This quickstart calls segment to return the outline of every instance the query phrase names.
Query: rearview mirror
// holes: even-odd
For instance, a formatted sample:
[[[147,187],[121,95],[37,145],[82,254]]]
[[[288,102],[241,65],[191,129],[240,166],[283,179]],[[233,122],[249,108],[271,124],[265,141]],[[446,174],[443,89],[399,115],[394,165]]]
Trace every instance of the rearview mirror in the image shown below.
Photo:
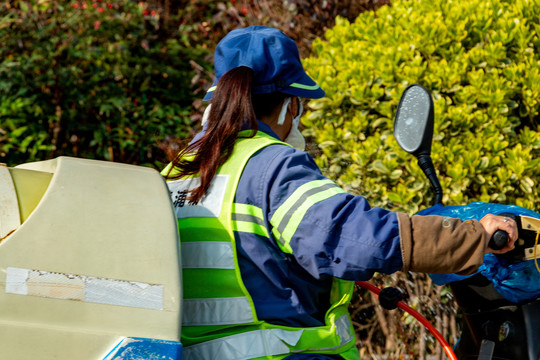
[[[434,196],[433,203],[436,204],[442,203],[443,192],[430,156],[433,133],[434,116],[433,103],[432,98],[428,90],[420,85],[412,85],[407,87],[402,95],[398,106],[394,123],[394,136],[402,149],[414,155],[417,159],[419,165],[429,180],[434,191]]]
[[[425,88],[420,85],[411,85],[405,89],[401,97],[397,110],[394,125],[394,135],[399,145],[406,151],[416,156],[425,155],[430,155],[433,132],[434,115],[433,112],[433,102],[430,94]]]

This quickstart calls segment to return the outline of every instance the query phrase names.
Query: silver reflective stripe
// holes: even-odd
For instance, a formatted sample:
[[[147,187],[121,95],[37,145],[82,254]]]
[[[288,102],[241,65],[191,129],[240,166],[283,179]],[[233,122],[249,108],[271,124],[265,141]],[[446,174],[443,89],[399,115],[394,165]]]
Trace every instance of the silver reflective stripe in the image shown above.
[[[242,214],[236,214],[234,213],[231,215],[232,219],[233,220],[237,221],[252,222],[261,225],[265,225],[264,220],[252,215]]]
[[[330,183],[314,188],[310,189],[306,191],[297,199],[295,203],[291,205],[288,211],[286,212],[281,220],[280,224],[276,227],[278,232],[281,234],[283,233],[290,220],[295,212],[313,195],[324,191],[329,189],[336,188],[336,186],[334,183]],[[280,243],[282,240],[280,238]]]
[[[182,322],[182,326],[200,326],[215,325],[242,324],[254,322],[251,306],[246,297],[235,297],[231,298],[190,299],[184,299],[183,303]]]
[[[182,266],[185,269],[199,269],[203,268],[220,269],[235,269],[235,265],[232,244],[229,242],[204,241],[202,242],[181,242]]]
[[[269,329],[267,330],[258,330],[225,337],[184,348],[183,353],[185,360],[243,360],[257,358],[265,356],[271,356],[291,353],[288,345],[294,346],[301,337],[303,330],[293,331],[287,331],[280,329]]]
[[[237,232],[245,232],[254,234],[269,238],[268,230],[266,227],[265,220],[262,209],[252,205],[239,203],[233,203],[232,214],[231,214],[233,230]]]
[[[194,345],[184,348],[183,354],[185,360],[242,360],[256,358],[266,356],[272,356],[292,353],[290,347],[295,347],[304,332],[317,331],[325,331],[320,329],[302,329],[293,331],[280,329],[269,329],[265,330],[259,330],[228,336],[218,339]],[[312,351],[333,350],[345,345],[354,338],[350,330],[350,321],[348,315],[343,315],[336,322],[336,333],[340,340],[340,344],[335,347],[312,347],[304,349],[294,349],[294,353],[305,351]],[[322,341],[317,341],[317,334],[308,343],[315,344]]]
[[[290,243],[293,236],[306,214],[312,206],[337,194],[344,193],[344,189],[339,188],[332,180],[327,179],[323,180],[315,180],[304,184],[295,190],[279,208],[275,212],[270,220],[273,227],[272,232],[280,247],[284,252],[292,254],[292,250]]]
[[[263,220],[251,215],[239,214],[232,214],[232,226],[234,231],[240,232],[244,232],[256,234],[265,237],[269,238],[268,231]]]
[[[354,338],[354,333],[350,331],[352,330],[350,328],[352,324],[350,319],[348,315],[342,315],[336,322],[336,329],[337,333],[340,338],[340,346],[342,346],[346,344]]]

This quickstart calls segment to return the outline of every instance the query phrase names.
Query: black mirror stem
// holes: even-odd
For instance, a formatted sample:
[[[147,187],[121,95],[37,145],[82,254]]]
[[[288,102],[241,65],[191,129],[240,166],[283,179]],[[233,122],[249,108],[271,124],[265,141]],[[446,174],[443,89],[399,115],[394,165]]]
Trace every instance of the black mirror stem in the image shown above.
[[[436,171],[431,158],[430,155],[418,155],[418,164],[423,171],[426,176],[429,180],[434,191],[434,196],[433,205],[442,204],[443,191],[437,176]]]

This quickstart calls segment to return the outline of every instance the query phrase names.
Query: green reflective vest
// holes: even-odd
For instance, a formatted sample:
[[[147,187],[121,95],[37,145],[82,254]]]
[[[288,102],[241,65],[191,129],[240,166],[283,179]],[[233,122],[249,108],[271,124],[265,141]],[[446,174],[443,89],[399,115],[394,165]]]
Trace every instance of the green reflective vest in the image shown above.
[[[271,234],[267,230],[262,209],[251,205],[234,203],[235,193],[244,168],[249,158],[259,150],[271,144],[285,144],[262,132],[258,132],[253,138],[238,138],[230,158],[218,171],[207,194],[197,205],[189,205],[186,199],[188,190],[199,186],[198,177],[184,178],[168,182],[178,219],[181,243],[184,295],[182,317],[182,342],[184,346],[184,359],[189,360],[218,359],[222,360],[257,359],[281,359],[293,353],[314,353],[339,354],[348,360],[359,359],[358,351],[355,346],[354,332],[347,308],[353,292],[353,282],[335,279],[331,291],[330,307],[325,315],[325,326],[305,328],[298,328],[274,325],[258,319],[252,299],[241,278],[236,251],[234,232],[247,232],[270,238]],[[240,136],[249,136],[252,131],[244,131]],[[169,167],[162,172],[168,173]]]

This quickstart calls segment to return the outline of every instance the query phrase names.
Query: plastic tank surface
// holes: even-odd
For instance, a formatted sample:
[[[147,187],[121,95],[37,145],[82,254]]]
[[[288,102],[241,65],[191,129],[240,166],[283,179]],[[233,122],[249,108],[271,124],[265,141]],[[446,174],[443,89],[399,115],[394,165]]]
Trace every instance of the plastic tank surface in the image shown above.
[[[0,167],[0,325],[0,358],[13,360],[24,359],[181,359],[181,269],[177,225],[166,184],[157,171],[137,166],[65,157],[52,160],[26,164],[12,168]]]

